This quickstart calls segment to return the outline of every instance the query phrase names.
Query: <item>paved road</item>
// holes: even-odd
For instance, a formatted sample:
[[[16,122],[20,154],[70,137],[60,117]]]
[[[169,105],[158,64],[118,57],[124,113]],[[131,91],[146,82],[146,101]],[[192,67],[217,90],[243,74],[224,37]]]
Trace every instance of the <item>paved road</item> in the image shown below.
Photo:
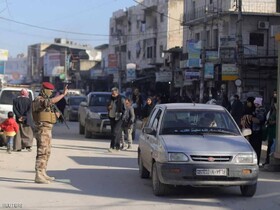
[[[123,151],[111,153],[107,151],[109,144],[109,139],[86,139],[82,136],[78,134],[78,124],[74,122],[68,123],[72,129],[68,130],[62,125],[56,125],[53,134],[53,146],[52,153],[48,168],[49,174],[56,177],[57,181],[49,185],[37,184],[34,183],[34,177],[35,149],[31,152],[24,151],[15,153],[10,155],[5,152],[4,148],[0,148],[0,209],[12,209],[49,210],[70,210],[109,209],[154,209],[167,210],[171,209],[212,210],[216,209],[231,210],[255,210],[257,209],[280,210],[280,173],[264,172],[263,170],[260,174],[258,189],[256,195],[252,198],[245,198],[241,196],[238,187],[226,188],[179,188],[173,189],[173,195],[162,197],[156,197],[152,194],[151,185],[151,180],[144,180],[139,178],[138,174],[137,161],[136,144],[133,145],[133,150],[129,151]]]

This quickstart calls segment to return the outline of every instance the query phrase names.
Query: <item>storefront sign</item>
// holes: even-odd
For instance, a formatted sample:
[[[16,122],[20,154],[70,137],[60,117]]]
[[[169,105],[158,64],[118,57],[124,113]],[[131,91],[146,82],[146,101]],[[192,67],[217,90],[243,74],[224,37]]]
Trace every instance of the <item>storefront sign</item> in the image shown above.
[[[226,81],[233,81],[237,79],[238,77],[238,69],[236,65],[237,64],[222,64],[222,80],[224,81],[228,80]]]
[[[108,67],[110,68],[114,68],[118,67],[118,58],[117,54],[109,54],[108,57]]]
[[[200,76],[200,73],[198,69],[189,69],[185,71],[185,80],[199,80]]]
[[[154,73],[156,74],[156,82],[171,82],[172,80],[172,72],[170,71],[162,71]]]
[[[2,49],[0,49],[0,61],[7,61],[8,59],[8,50]]]
[[[212,63],[205,63],[205,79],[213,79],[214,77],[214,64]]]
[[[136,79],[136,64],[132,63],[130,63],[126,65],[126,81],[129,82],[130,82]]]
[[[0,61],[0,74],[5,74],[5,62],[4,61]]]

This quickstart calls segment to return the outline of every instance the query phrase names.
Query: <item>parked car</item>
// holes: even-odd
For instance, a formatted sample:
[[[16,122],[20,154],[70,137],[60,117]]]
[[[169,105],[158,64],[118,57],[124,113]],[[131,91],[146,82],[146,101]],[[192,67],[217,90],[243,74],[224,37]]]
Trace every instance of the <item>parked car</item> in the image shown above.
[[[139,138],[138,157],[139,172],[141,178],[152,178],[152,187],[155,195],[164,195],[167,191],[170,185],[176,186],[180,185],[201,186],[240,186],[241,192],[243,196],[252,196],[256,193],[258,175],[259,171],[256,154],[251,146],[244,136],[249,135],[253,132],[249,129],[245,129],[242,133],[231,116],[225,108],[218,105],[177,103],[173,104],[164,104],[156,105],[152,111],[146,126],[142,131]]]
[[[71,121],[78,121],[78,108],[80,104],[80,103],[86,101],[86,96],[70,96],[66,98],[66,106],[64,112],[64,116],[66,120]]]
[[[2,121],[7,118],[7,115],[9,111],[13,111],[13,100],[19,96],[20,96],[20,91],[21,91],[23,87],[4,87],[6,88],[2,88],[0,94],[0,121]],[[34,100],[34,94],[32,90],[31,89],[27,89],[29,94],[29,98],[32,100]]]

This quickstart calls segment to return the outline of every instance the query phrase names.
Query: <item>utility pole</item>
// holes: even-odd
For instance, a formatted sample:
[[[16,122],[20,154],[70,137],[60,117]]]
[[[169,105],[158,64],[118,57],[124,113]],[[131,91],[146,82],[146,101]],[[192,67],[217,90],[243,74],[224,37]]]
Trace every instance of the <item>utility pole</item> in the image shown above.
[[[237,8],[238,12],[237,29],[237,36],[236,34],[237,42],[237,61],[238,73],[239,79],[243,80],[242,79],[242,75],[243,57],[243,48],[242,31],[242,0],[236,0]],[[237,91],[239,96],[241,96],[242,90],[242,86],[244,86],[244,84],[242,81],[242,85],[239,87],[237,87]]]
[[[122,84],[122,64],[121,49],[121,31],[119,30],[117,31],[118,47],[118,61],[119,59],[118,66],[118,87],[120,94],[122,90],[121,91],[122,87],[121,88]]]
[[[199,102],[202,103],[203,103],[204,93],[204,88],[205,72],[206,54],[206,33],[207,15],[207,11],[206,0],[205,1],[205,9],[204,13],[203,28],[201,48],[202,48],[201,55],[201,61],[202,67],[200,73],[200,93]]]

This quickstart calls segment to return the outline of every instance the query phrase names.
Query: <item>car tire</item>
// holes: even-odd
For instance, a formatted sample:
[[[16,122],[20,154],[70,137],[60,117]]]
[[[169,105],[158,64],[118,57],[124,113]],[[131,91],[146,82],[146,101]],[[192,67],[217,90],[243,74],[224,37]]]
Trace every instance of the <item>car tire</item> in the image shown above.
[[[250,197],[254,196],[255,193],[257,188],[257,183],[256,183],[252,185],[246,185],[240,186],[240,188],[242,195],[246,197]]]
[[[79,122],[79,134],[82,134],[82,136],[85,132],[85,128],[86,127],[82,126],[81,122]]]
[[[150,177],[150,172],[143,166],[142,157],[141,159],[141,154],[139,153],[138,157],[139,173],[140,177],[144,179],[146,179]]]
[[[85,138],[91,138],[92,137],[92,133],[88,130],[87,125],[86,123],[85,125]]]
[[[156,163],[157,162],[153,163],[152,170],[152,186],[154,195],[158,196],[162,196],[166,194],[167,192],[167,187],[168,187],[167,185],[160,182],[157,170]]]

